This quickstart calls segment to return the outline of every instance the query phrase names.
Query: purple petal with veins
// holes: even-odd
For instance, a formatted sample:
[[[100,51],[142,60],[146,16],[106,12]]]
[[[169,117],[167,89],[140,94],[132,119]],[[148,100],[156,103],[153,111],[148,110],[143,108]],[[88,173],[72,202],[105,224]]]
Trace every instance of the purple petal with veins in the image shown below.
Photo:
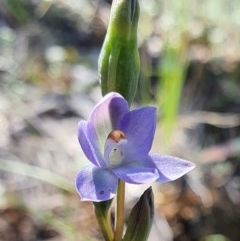
[[[163,182],[167,182],[175,180],[186,174],[194,168],[195,168],[195,164],[191,162],[175,157],[166,155],[162,156],[157,154],[152,154],[150,155],[159,173],[159,177],[156,181]]]

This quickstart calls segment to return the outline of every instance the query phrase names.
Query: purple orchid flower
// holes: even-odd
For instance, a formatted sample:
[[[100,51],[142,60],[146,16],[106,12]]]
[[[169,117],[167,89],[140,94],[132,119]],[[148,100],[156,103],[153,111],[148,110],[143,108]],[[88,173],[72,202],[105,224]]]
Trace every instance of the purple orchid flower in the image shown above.
[[[78,139],[84,153],[91,163],[80,171],[77,175],[76,180],[76,187],[82,201],[94,201],[96,202],[108,200],[114,197],[117,190],[118,180],[120,179],[128,183],[139,184],[155,182],[167,182],[175,180],[193,169],[195,165],[188,161],[176,157],[168,156],[163,156],[156,154],[149,154],[154,137],[156,124],[156,108],[152,107],[144,107],[130,111],[126,100],[118,93],[113,92],[106,95],[96,106],[91,113],[87,121],[80,121],[78,127]]]

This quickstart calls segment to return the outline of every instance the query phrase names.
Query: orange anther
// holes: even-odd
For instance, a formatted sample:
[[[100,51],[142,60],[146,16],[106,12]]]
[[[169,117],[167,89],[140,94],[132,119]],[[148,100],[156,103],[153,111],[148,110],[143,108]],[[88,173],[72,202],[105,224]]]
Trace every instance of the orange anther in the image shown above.
[[[118,130],[115,130],[111,132],[108,136],[108,138],[113,140],[114,141],[118,143],[121,139],[125,139],[125,135],[122,131]]]

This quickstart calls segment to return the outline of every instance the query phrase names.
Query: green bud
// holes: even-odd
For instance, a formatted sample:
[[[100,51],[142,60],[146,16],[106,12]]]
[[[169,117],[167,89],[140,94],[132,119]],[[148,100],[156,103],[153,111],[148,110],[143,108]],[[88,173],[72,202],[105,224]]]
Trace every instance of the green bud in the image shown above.
[[[152,226],[154,211],[153,194],[152,189],[150,186],[143,194],[140,198],[139,200],[133,208],[129,216],[127,229],[124,237],[122,241],[145,241],[147,240]]]
[[[124,98],[128,100],[129,106],[134,98],[137,87],[139,75],[139,69],[140,63],[137,45],[137,28],[139,16],[139,5],[138,0],[113,0],[113,4],[112,4],[110,20],[106,36],[100,53],[98,65],[99,75],[101,86],[103,96],[104,95],[109,92],[114,91],[120,93]]]

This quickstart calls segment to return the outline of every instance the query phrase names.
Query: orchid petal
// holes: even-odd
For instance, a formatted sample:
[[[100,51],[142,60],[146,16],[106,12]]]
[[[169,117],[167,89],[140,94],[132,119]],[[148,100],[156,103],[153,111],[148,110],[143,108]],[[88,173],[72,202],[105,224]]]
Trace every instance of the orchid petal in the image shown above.
[[[104,147],[105,139],[106,141],[108,135],[112,130],[116,129],[117,124],[119,121],[129,110],[127,101],[119,94],[114,92],[107,94],[96,106],[91,113],[89,117],[88,121],[91,122],[95,129],[99,139],[101,150],[103,151]]]
[[[83,151],[86,156],[91,162],[97,166],[101,167],[105,167],[106,166],[99,148],[99,144],[97,136],[92,124],[85,121],[80,121],[78,125],[78,139]]]
[[[114,197],[116,192],[118,180],[116,176],[110,171],[109,170],[95,167],[91,165],[84,168],[77,174],[76,181],[76,188],[80,196],[82,201],[93,201],[98,202],[108,200]]]
[[[128,159],[140,159],[147,156],[152,146],[152,142],[153,142],[156,125],[156,108],[152,107],[144,107],[128,112],[119,123],[118,128],[125,133],[128,142],[126,145],[126,152],[125,154]]]
[[[152,182],[156,181],[159,176],[159,174],[152,162],[149,156],[148,156],[144,158],[143,159],[131,162],[127,162],[123,164],[122,165],[112,169],[112,172],[118,177],[122,180],[128,183],[136,184],[140,184]]]
[[[157,181],[160,182],[167,182],[172,181],[184,175],[190,171],[195,167],[195,164],[191,162],[175,157],[171,156],[161,156],[157,154],[151,154],[152,161],[154,162],[159,173],[159,177]]]

